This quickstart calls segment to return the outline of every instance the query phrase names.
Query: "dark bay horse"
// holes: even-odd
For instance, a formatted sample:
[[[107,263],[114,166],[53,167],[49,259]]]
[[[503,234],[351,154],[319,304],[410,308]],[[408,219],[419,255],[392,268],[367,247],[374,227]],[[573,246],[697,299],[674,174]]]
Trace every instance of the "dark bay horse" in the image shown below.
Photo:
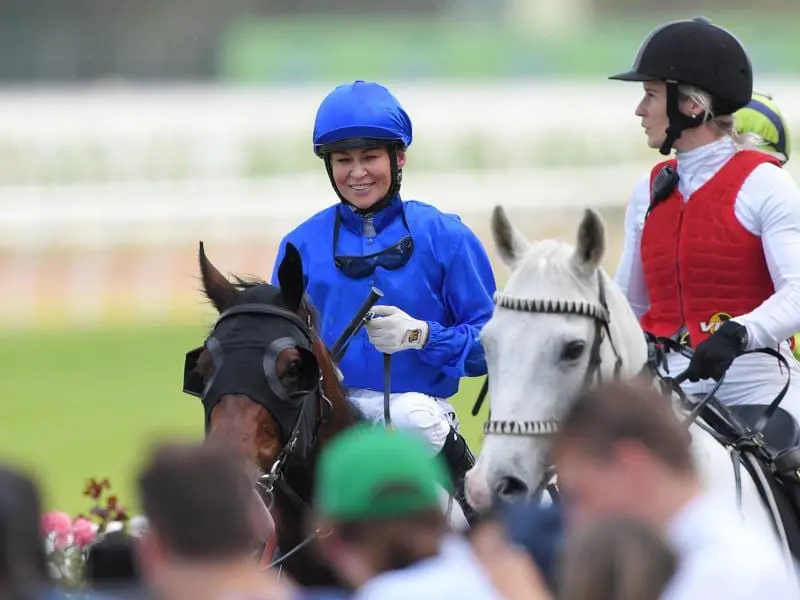
[[[201,241],[199,251],[199,263],[204,293],[220,314],[203,346],[187,353],[184,369],[184,391],[202,399],[205,412],[206,442],[236,451],[244,458],[248,475],[274,517],[277,543],[282,554],[281,565],[294,580],[305,586],[342,585],[315,551],[314,534],[307,529],[308,505],[312,498],[314,469],[319,452],[332,437],[361,419],[361,415],[347,400],[330,353],[318,335],[316,312],[305,294],[305,281],[300,253],[289,243],[279,270],[279,288],[257,279],[228,281],[208,259]]]

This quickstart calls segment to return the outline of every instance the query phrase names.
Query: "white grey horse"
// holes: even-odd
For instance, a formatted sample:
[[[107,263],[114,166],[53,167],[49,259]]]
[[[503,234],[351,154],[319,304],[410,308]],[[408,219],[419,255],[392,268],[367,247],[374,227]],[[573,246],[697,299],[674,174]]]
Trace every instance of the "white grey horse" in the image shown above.
[[[478,511],[485,511],[496,497],[508,503],[538,496],[548,478],[549,435],[556,430],[572,399],[583,386],[600,376],[607,382],[616,375],[625,379],[639,374],[647,360],[647,344],[642,330],[624,295],[601,267],[606,245],[603,220],[593,210],[587,210],[578,229],[576,248],[563,240],[549,239],[530,244],[509,221],[501,207],[496,207],[492,216],[492,232],[497,253],[511,271],[507,284],[495,297],[495,312],[480,334],[488,362],[490,418],[485,428],[485,439],[475,467],[467,475],[466,491],[468,500]],[[691,426],[692,450],[705,485],[728,492],[733,502],[736,496],[736,477],[729,452],[697,424]],[[744,517],[762,527],[773,528],[771,518],[748,472],[742,468],[741,507]],[[593,366],[589,360],[596,342],[600,365]]]

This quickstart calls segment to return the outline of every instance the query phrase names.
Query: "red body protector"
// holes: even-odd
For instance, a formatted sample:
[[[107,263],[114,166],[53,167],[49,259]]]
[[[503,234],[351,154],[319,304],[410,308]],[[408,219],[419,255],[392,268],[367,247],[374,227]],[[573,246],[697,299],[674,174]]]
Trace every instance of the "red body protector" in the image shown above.
[[[768,270],[760,238],[746,230],[736,218],[734,207],[737,196],[745,180],[758,165],[765,163],[781,164],[777,159],[759,151],[746,150],[738,152],[707,182],[693,194],[689,202],[685,202],[676,185],[670,196],[652,207],[643,227],[641,249],[644,274],[651,306],[641,319],[642,328],[658,337],[672,337],[685,326],[689,333],[691,345],[695,347],[712,333],[727,319],[745,314],[755,309],[774,293],[774,286]],[[656,175],[667,165],[677,168],[675,159],[657,164],[651,172],[651,188]]]

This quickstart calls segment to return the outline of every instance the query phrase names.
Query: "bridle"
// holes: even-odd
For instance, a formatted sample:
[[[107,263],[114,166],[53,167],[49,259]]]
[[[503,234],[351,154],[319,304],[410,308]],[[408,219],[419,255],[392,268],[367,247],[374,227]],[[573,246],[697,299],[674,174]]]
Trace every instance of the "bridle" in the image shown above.
[[[670,349],[683,353],[691,358],[693,352],[670,339],[657,338],[645,333],[648,350],[648,355],[639,375],[646,375],[665,393],[676,393],[683,407],[690,412],[682,424],[688,429],[694,422],[722,444],[733,445],[738,452],[745,448],[763,452],[761,433],[788,390],[790,376],[781,391],[766,409],[753,428],[743,430],[726,412],[727,419],[706,408],[714,404],[716,392],[721,385],[724,377],[719,380],[710,392],[703,397],[692,401],[682,392],[680,385],[687,377],[688,369],[673,377],[666,377],[658,373],[658,366],[664,362],[664,349]],[[595,332],[583,385],[587,387],[595,379],[602,384],[601,359],[601,349],[606,337],[615,357],[613,379],[619,379],[623,365],[623,361],[612,338],[610,328],[610,316],[602,273],[598,271],[598,302],[566,300],[547,300],[522,298],[496,292],[494,298],[495,305],[499,308],[525,313],[570,314],[593,319],[595,323]],[[485,435],[496,435],[538,437],[549,437],[559,433],[560,425],[557,420],[533,421],[513,421],[491,420],[491,412],[489,418],[484,424],[483,430]],[[558,496],[557,485],[552,482],[554,471],[552,467],[546,470],[539,488],[547,487],[554,499]],[[763,353],[776,357],[790,373],[788,362],[780,353],[772,349],[766,348],[744,352],[749,353]],[[477,414],[486,393],[486,383],[473,408],[473,415]],[[709,425],[697,419],[702,414],[704,419],[710,420]],[[723,431],[729,436],[727,441],[718,432]]]
[[[299,508],[307,511],[308,505],[291,486],[286,479],[283,473],[286,461],[295,452],[299,437],[302,432],[303,412],[308,407],[302,406],[299,412],[286,443],[281,449],[269,470],[257,479],[256,485],[268,509],[271,509],[274,502],[274,494],[276,487],[282,492]],[[333,404],[324,391],[323,373],[321,368],[315,395],[318,403],[317,417],[311,436],[309,447],[315,447],[320,431],[333,411]],[[306,320],[306,324],[312,344],[317,339],[310,313]],[[314,399],[310,395],[304,402]]]
[[[202,351],[209,351],[220,363],[224,360],[221,344],[213,334],[220,322],[234,315],[258,315],[280,319],[292,326],[292,330],[301,333],[299,337],[293,336],[276,339],[266,350],[263,362],[264,375],[268,380],[276,378],[273,361],[280,351],[291,346],[295,346],[313,356],[313,345],[318,340],[310,309],[305,319],[281,307],[260,303],[247,303],[233,306],[219,315],[205,344],[187,353],[184,369],[184,392],[202,399],[206,413],[206,432],[208,432],[211,411],[216,403],[209,406],[206,402],[206,397],[213,385],[215,374],[206,382],[193,370]],[[289,434],[270,468],[256,480],[255,487],[267,510],[271,511],[277,490],[281,491],[291,503],[304,511],[308,509],[307,504],[287,481],[284,471],[288,459],[297,452],[298,443],[306,422],[306,412],[312,408],[310,403],[317,402],[315,420],[312,430],[306,433],[309,437],[305,447],[311,449],[315,447],[320,431],[333,412],[333,404],[324,391],[323,372],[314,356],[313,361],[319,373],[315,383],[302,393],[302,400],[293,406],[292,411],[296,411]],[[266,568],[277,565],[315,539],[319,532],[315,532],[277,560],[270,562],[277,544],[277,539],[274,534],[265,546],[260,563]],[[276,400],[292,401],[288,396],[281,395]],[[273,411],[268,404],[258,401],[268,411]]]
[[[601,352],[603,343],[607,337],[614,355],[613,379],[619,379],[623,365],[623,360],[613,340],[610,329],[610,314],[608,309],[606,289],[602,274],[598,269],[597,273],[598,291],[598,302],[525,298],[499,292],[494,293],[494,303],[496,307],[517,312],[528,313],[576,315],[594,320],[595,330],[586,371],[583,379],[585,388],[595,379],[602,383],[602,373],[600,369],[602,362]],[[490,411],[489,418],[484,422],[483,431],[485,436],[491,435],[533,437],[550,437],[558,433],[561,424],[556,420],[492,420]],[[554,478],[554,470],[551,466],[545,473],[539,485],[539,491],[546,489],[555,503],[560,497]],[[471,411],[474,417],[478,414],[488,391],[488,376]]]
[[[285,463],[294,452],[300,435],[303,421],[302,417],[304,406],[300,411],[286,443],[282,448],[269,470],[257,479],[256,486],[268,510],[271,511],[274,501],[274,496],[276,488],[283,492],[290,501],[307,513],[308,505],[291,486],[283,474]],[[272,558],[277,547],[277,536],[273,535],[272,539],[266,544],[261,557],[260,563],[261,569],[266,570],[278,566],[280,571],[285,560],[301,550],[322,535],[321,529],[316,529],[293,547],[274,560]],[[320,431],[333,411],[333,404],[324,391],[323,372],[320,368],[319,380],[316,395],[319,403],[317,419],[313,430],[310,445],[312,449],[316,444]],[[312,344],[318,337],[313,326],[312,318],[309,311],[305,324]]]
[[[301,419],[298,419],[287,443],[282,449],[269,471],[258,479],[257,485],[270,500],[268,504],[266,500],[267,509],[271,508],[276,484],[292,500],[307,512],[309,507],[291,487],[282,476],[283,465],[295,447],[299,436]],[[365,324],[372,308],[384,295],[379,289],[372,287],[368,296],[332,347],[331,358],[338,363],[346,350],[349,343]],[[292,548],[273,561],[268,561],[277,547],[277,540],[274,535],[272,543],[266,545],[261,562],[261,568],[266,570],[279,565],[279,571],[284,561],[317,539],[330,535],[317,528]],[[333,404],[324,392],[323,374],[320,368],[318,395],[321,403],[318,421],[316,425],[312,444],[316,444],[318,433],[326,421],[326,415],[332,414]],[[320,339],[314,327],[310,313],[306,324],[308,333],[312,341]],[[388,391],[385,391],[385,412],[388,408]],[[385,359],[384,369],[385,375],[389,368]]]
[[[319,374],[317,383],[304,397],[287,439],[269,469],[256,480],[256,488],[267,509],[272,510],[276,491],[280,490],[296,507],[307,513],[309,506],[287,481],[284,471],[287,460],[296,453],[298,441],[303,432],[304,416],[310,402],[318,402],[316,419],[307,447],[311,449],[315,447],[321,430],[333,413],[333,404],[324,391],[324,374],[318,363]],[[297,346],[306,349],[313,355],[313,345],[321,339],[316,331],[310,309],[304,321],[295,313],[276,306],[261,304],[245,304],[232,307],[218,316],[212,332],[223,319],[235,314],[259,314],[281,318],[290,323],[301,332],[302,339],[296,339]],[[370,294],[334,345],[331,356],[334,361],[339,360],[346,349],[348,343],[364,324],[372,307],[384,295],[378,289],[373,287]],[[277,566],[315,540],[328,534],[317,529],[275,560],[270,560],[277,547],[277,536],[273,535],[265,547],[260,562],[263,570]],[[184,392],[203,398],[211,387],[211,381],[206,383],[191,381],[189,365],[191,355],[195,362],[206,346],[189,351],[184,369]],[[264,370],[268,380],[271,374],[265,356]],[[293,340],[283,339],[284,347]],[[209,339],[219,344],[212,335]]]
[[[701,398],[691,400],[682,392],[680,384],[688,378],[689,368],[672,378],[659,375],[658,368],[665,360],[664,351],[668,349],[682,353],[691,359],[694,352],[672,339],[655,337],[645,332],[648,354],[640,373],[650,376],[654,384],[659,386],[662,392],[677,394],[683,409],[689,412],[682,422],[688,433],[688,443],[691,443],[690,426],[694,423],[729,450],[734,471],[737,500],[741,510],[742,496],[740,466],[745,464],[771,513],[785,556],[791,557],[790,547],[783,528],[781,517],[770,486],[755,459],[760,458],[763,464],[772,465],[774,457],[769,454],[764,444],[763,431],[789,389],[791,374],[788,361],[777,351],[771,348],[762,348],[743,352],[767,354],[774,357],[786,368],[787,380],[781,391],[766,408],[753,427],[744,426],[716,400],[715,395],[725,377],[719,379],[710,392]],[[598,270],[598,302],[544,300],[521,298],[497,292],[493,299],[498,308],[527,313],[570,314],[593,319],[595,323],[595,332],[583,386],[588,386],[596,376],[598,383],[602,382],[600,350],[606,336],[615,356],[613,377],[618,380],[624,363],[611,336],[610,316],[602,273]],[[491,420],[491,412],[483,427],[484,435],[503,435],[537,437],[548,437],[557,434],[560,428],[559,421],[509,421]],[[546,488],[555,502],[561,497],[554,479],[555,470],[551,465],[544,473],[537,489],[537,494]],[[488,377],[473,409],[473,415],[477,414],[486,393]]]
[[[597,270],[598,288],[598,302],[524,298],[498,292],[494,293],[494,303],[499,308],[517,312],[530,313],[577,315],[592,319],[595,324],[595,331],[589,355],[589,360],[584,377],[584,386],[589,385],[594,379],[602,383],[602,373],[600,369],[602,363],[601,352],[603,343],[607,338],[614,355],[614,364],[613,377],[618,380],[623,366],[623,361],[612,338],[610,328],[610,317],[605,286],[601,272]],[[504,435],[538,437],[551,436],[559,432],[559,422],[555,420],[494,420],[490,417],[484,424],[483,429],[484,435]],[[482,389],[473,409],[473,415],[478,413],[486,392]]]
[[[206,412],[206,431],[208,432],[211,411],[217,403],[207,404],[206,397],[214,383],[215,374],[206,383],[198,379],[199,375],[192,374],[192,366],[196,364],[200,354],[207,349],[220,364],[225,360],[221,345],[213,333],[221,322],[235,315],[257,315],[279,319],[291,326],[292,330],[301,334],[299,338],[294,336],[276,339],[266,350],[263,362],[264,375],[268,380],[276,378],[272,361],[283,349],[295,345],[313,357],[313,345],[316,338],[310,311],[305,320],[285,308],[259,303],[244,303],[230,308],[220,314],[215,323],[211,334],[204,345],[189,352],[184,369],[184,392],[202,398]],[[268,509],[272,507],[276,485],[293,502],[305,508],[305,503],[286,481],[283,472],[287,460],[296,452],[298,440],[303,432],[304,417],[312,402],[318,402],[316,420],[312,431],[308,432],[310,439],[308,447],[314,446],[320,430],[332,411],[332,403],[324,392],[322,371],[314,358],[314,367],[320,371],[316,383],[302,392],[302,400],[295,405],[288,396],[276,396],[276,401],[292,402],[292,411],[297,413],[293,420],[289,435],[269,470],[257,480],[256,485]],[[266,403],[257,400],[267,411],[275,410]]]

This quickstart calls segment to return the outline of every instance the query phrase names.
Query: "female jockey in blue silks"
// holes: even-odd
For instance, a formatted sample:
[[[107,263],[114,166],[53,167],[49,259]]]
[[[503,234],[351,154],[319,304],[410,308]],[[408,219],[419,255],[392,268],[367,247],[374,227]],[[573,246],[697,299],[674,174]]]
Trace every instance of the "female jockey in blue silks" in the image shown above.
[[[478,333],[491,316],[496,285],[489,260],[479,239],[457,216],[441,212],[432,206],[415,200],[403,201],[399,194],[406,151],[412,141],[411,120],[391,92],[377,83],[357,81],[336,87],[322,102],[317,112],[313,137],[314,151],[322,160],[340,202],[309,218],[282,240],[272,277],[274,284],[287,241],[298,247],[306,272],[308,293],[321,314],[321,336],[330,347],[375,285],[385,295],[374,309],[375,318],[351,341],[340,365],[349,397],[372,422],[383,420],[383,353],[392,355],[390,416],[395,427],[417,430],[446,461],[456,484],[456,497],[469,520],[472,512],[463,497],[463,477],[475,461],[459,431],[458,419],[448,399],[458,391],[460,377],[486,375],[487,368]]]

